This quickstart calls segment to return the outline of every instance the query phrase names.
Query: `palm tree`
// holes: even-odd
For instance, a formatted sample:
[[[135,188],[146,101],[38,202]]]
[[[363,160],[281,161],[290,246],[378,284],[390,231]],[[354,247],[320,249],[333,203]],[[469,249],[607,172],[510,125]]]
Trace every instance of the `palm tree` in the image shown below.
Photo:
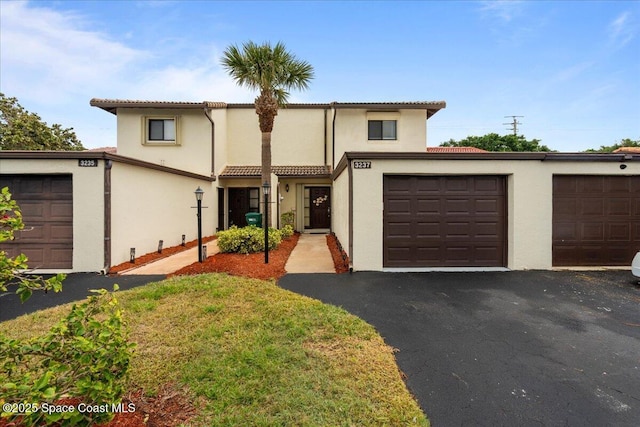
[[[261,133],[262,160],[261,178],[263,183],[271,184],[271,134],[275,118],[280,107],[286,107],[290,89],[303,90],[307,89],[314,72],[313,67],[308,63],[298,59],[285,48],[284,44],[278,42],[273,48],[269,42],[259,45],[250,41],[243,44],[242,49],[235,45],[229,46],[223,54],[222,65],[239,86],[244,86],[260,92],[254,101],[256,112],[259,118],[259,126]]]

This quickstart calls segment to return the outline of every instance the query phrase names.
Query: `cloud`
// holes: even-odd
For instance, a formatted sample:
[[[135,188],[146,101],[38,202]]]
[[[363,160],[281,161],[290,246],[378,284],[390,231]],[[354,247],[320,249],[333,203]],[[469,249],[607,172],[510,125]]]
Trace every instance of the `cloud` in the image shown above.
[[[480,1],[481,6],[480,10],[484,17],[489,18],[497,17],[501,21],[506,22],[510,22],[515,18],[521,15],[522,5],[523,2],[518,0],[502,0],[498,1],[492,0],[490,1]]]
[[[623,47],[633,39],[637,30],[633,17],[630,12],[627,11],[622,13],[611,22],[608,27],[608,35],[610,44],[614,45],[617,47]]]

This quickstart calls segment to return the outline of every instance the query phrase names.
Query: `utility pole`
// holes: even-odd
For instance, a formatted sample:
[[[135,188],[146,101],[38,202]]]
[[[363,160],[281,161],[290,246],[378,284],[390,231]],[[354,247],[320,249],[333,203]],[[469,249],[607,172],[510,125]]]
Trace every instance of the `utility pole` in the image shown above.
[[[512,122],[507,123],[503,123],[503,125],[508,125],[512,128],[513,134],[517,136],[517,126],[521,124],[523,124],[517,120],[517,118],[521,118],[525,116],[520,116],[512,115],[510,116],[503,116],[506,118],[512,117]]]

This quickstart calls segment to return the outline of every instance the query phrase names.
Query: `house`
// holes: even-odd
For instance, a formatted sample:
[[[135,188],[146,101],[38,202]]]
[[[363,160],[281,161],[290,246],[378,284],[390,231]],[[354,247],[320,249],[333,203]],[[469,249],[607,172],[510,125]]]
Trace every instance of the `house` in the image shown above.
[[[640,249],[640,154],[492,153],[466,149],[444,150],[427,148],[428,120],[447,104],[439,102],[293,104],[279,111],[272,135],[272,195],[269,211],[277,226],[283,213],[293,212],[295,228],[302,232],[334,232],[348,253],[354,270],[407,271],[449,268],[476,269],[549,269],[557,267],[629,266],[634,254]],[[194,189],[204,189],[203,234],[209,235],[233,225],[245,225],[245,213],[262,209],[260,173],[260,134],[253,104],[230,104],[219,102],[174,102],[92,99],[91,105],[114,115],[117,122],[117,152],[0,152],[0,186],[9,184],[34,228],[11,246],[11,250],[23,249],[41,270],[98,271],[129,260],[133,250],[138,255],[154,251],[162,241],[165,247],[196,238]]]

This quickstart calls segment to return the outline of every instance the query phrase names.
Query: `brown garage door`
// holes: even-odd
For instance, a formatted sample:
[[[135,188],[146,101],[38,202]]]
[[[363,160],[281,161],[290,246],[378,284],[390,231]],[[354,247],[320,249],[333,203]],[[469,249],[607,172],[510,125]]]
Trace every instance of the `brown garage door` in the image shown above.
[[[636,252],[640,250],[640,176],[553,176],[553,266],[629,266]]]
[[[384,244],[383,267],[429,267],[474,266],[479,267],[506,266],[506,209],[505,205],[506,183],[504,176],[384,176],[384,222],[383,226]]]
[[[0,247],[12,257],[23,252],[28,258],[29,268],[64,269],[72,268],[73,234],[73,218],[72,177],[68,175],[0,175],[0,188],[8,186],[13,198],[19,205],[21,209],[25,226],[24,230],[16,233],[14,241],[3,243]]]

